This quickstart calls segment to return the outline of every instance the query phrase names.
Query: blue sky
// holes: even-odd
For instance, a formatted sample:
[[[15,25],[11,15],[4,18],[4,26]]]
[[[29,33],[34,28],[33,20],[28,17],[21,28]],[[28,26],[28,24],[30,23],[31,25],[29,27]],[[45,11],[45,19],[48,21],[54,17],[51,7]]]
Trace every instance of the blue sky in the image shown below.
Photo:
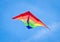
[[[60,18],[59,20],[60,16],[60,0],[0,0],[0,21],[1,19],[0,24],[0,42],[60,42]],[[11,18],[21,13],[26,12],[27,11],[31,11],[34,15],[45,23],[51,30],[49,30],[43,27],[38,27],[34,29],[29,30],[29,29],[26,28],[23,22],[16,20],[14,20]]]

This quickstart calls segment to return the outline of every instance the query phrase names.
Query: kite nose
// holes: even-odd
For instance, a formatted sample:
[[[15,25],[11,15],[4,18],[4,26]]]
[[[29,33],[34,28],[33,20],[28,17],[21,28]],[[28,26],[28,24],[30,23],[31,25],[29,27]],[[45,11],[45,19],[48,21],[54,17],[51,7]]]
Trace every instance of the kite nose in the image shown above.
[[[32,29],[32,27],[30,26],[25,26],[29,29]]]

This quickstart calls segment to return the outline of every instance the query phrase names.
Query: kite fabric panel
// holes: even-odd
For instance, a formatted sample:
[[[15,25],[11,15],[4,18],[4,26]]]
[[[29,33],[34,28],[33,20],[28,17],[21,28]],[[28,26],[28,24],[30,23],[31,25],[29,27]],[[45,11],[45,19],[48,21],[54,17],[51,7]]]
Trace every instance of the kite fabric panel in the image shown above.
[[[42,26],[46,28],[48,28],[43,22],[36,17],[29,11],[26,12],[21,14],[20,14],[14,17],[13,18],[13,19],[17,19],[23,21],[21,22],[25,22],[24,23],[28,29],[34,28],[38,26]]]

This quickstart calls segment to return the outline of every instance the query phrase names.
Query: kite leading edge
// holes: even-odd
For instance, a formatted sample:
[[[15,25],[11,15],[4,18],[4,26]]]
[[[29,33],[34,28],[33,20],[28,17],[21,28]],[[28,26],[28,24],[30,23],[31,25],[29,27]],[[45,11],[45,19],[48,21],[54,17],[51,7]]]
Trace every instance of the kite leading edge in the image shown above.
[[[13,19],[17,19],[23,21],[27,28],[29,29],[34,28],[38,26],[42,26],[46,28],[48,28],[43,22],[36,17],[29,11],[26,12],[21,14],[14,17],[13,18]]]

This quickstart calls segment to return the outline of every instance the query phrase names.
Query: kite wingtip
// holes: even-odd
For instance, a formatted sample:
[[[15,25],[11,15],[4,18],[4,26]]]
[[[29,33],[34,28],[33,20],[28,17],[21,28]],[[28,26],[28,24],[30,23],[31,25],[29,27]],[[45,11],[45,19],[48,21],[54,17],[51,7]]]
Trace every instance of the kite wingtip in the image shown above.
[[[48,27],[45,28],[49,28],[47,29],[52,30]]]
[[[11,19],[16,19],[14,18],[13,18]]]
[[[45,24],[45,28],[50,29],[48,30],[52,30],[47,26]]]
[[[11,19],[16,19],[18,17],[16,16]]]
[[[14,19],[15,19],[15,17],[11,18]]]

